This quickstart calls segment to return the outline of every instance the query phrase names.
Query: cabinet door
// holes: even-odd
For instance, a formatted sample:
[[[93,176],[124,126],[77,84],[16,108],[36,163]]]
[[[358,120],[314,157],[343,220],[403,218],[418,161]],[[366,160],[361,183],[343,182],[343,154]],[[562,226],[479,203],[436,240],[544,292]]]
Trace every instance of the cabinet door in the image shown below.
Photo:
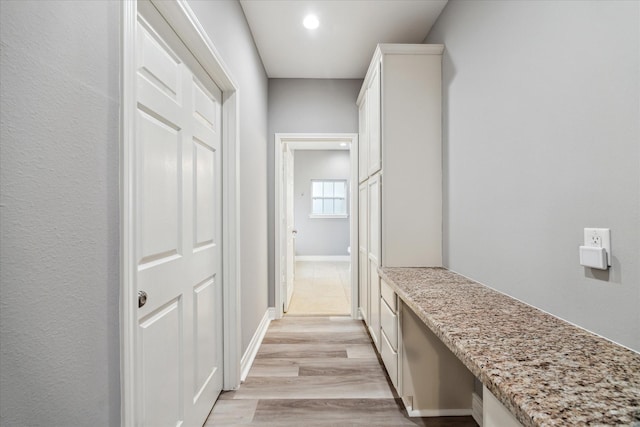
[[[381,91],[380,64],[377,64],[371,79],[367,92],[368,127],[368,133],[369,137],[368,144],[368,174],[371,176],[381,169],[382,142],[381,137]]]
[[[395,389],[398,390],[398,353],[392,347],[386,335],[386,331],[382,330],[381,337],[380,354],[389,377]]]
[[[375,345],[379,353],[381,349],[380,333],[381,335],[380,310],[380,279],[377,271],[378,267],[370,258],[369,261],[369,288],[370,304],[369,308],[370,312],[369,316],[370,318],[369,329]]]
[[[369,317],[369,288],[368,275],[369,271],[368,262],[368,215],[368,183],[364,182],[359,188],[359,231],[358,235],[359,247],[359,298],[360,308],[363,318],[368,326],[370,322]]]
[[[369,305],[370,331],[378,351],[380,351],[380,281],[377,269],[380,265],[380,234],[381,236],[380,215],[381,176],[378,172],[367,181],[368,191],[368,226],[369,236],[368,240],[369,252],[368,256],[369,274]]]
[[[386,337],[391,349],[397,352],[398,348],[398,316],[389,306],[385,301],[384,296],[381,299],[380,308],[381,330]],[[384,286],[384,281],[381,280],[381,293]]]
[[[369,259],[373,261],[376,266],[381,266],[381,207],[380,203],[381,195],[381,174],[377,173],[368,180],[368,211],[369,215],[368,220],[368,241]]]
[[[359,182],[362,182],[367,179],[369,175],[368,170],[368,162],[369,140],[368,125],[367,102],[366,90],[359,107],[359,135],[358,158],[358,170]]]

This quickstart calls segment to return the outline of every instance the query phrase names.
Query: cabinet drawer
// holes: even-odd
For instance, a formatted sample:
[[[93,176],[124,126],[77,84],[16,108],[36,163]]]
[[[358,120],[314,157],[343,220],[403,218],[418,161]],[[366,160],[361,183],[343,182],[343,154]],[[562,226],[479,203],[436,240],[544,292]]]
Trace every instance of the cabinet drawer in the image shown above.
[[[394,313],[397,312],[397,297],[395,293],[389,285],[383,280],[381,280],[381,293],[382,297],[389,306]]]
[[[381,305],[381,329],[385,334],[388,340],[390,345],[393,350],[397,350],[398,346],[398,317],[383,300],[380,305]]]
[[[388,374],[394,386],[397,391],[398,383],[398,353],[392,349],[387,338],[384,332],[381,335],[381,357],[382,359]]]

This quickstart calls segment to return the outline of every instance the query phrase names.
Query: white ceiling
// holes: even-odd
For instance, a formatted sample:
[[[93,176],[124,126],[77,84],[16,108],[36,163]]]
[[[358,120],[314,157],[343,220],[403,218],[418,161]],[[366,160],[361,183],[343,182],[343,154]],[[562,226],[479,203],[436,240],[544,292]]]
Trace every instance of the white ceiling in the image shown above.
[[[446,0],[240,0],[243,9],[269,78],[363,78],[377,43],[421,43],[446,4]],[[317,30],[308,30],[302,26],[303,17],[311,13],[319,17],[320,25]]]

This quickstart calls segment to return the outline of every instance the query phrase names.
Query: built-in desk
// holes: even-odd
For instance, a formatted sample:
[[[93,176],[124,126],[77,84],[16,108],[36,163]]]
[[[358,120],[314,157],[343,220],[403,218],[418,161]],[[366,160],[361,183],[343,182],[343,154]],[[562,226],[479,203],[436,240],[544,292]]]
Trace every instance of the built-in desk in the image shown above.
[[[442,268],[384,268],[379,270],[380,276],[415,314],[515,417],[524,426],[618,425],[640,426],[640,354],[632,351],[464,277]]]

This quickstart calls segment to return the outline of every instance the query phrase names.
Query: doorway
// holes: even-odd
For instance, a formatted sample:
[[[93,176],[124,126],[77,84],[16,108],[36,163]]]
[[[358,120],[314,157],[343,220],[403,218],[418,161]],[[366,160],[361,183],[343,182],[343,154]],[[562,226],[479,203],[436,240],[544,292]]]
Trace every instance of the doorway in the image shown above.
[[[351,299],[350,260],[301,260],[297,259],[295,263],[295,286],[290,304],[284,315],[289,316],[350,316],[351,309],[350,305]]]
[[[240,379],[237,248],[239,235],[237,225],[237,112],[236,87],[188,5],[175,2],[122,2],[122,119],[121,166],[122,270],[121,293],[122,426],[171,424],[188,426],[202,425],[221,389],[237,388]]]
[[[351,250],[357,239],[357,178],[357,134],[275,134],[275,169],[276,181],[275,222],[276,286],[275,293],[276,319],[286,315],[345,315],[358,318],[357,253]]]

